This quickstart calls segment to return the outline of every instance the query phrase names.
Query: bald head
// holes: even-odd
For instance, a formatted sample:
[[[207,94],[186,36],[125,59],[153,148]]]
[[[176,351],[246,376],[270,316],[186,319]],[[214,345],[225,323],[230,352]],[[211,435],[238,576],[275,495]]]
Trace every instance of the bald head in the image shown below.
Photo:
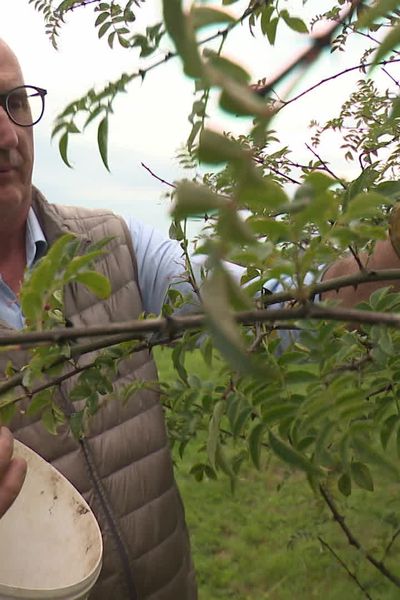
[[[15,85],[20,85],[24,83],[22,71],[18,60],[15,54],[8,44],[4,40],[0,38],[0,86],[2,82],[1,80],[3,69],[10,77],[14,77],[16,82]]]

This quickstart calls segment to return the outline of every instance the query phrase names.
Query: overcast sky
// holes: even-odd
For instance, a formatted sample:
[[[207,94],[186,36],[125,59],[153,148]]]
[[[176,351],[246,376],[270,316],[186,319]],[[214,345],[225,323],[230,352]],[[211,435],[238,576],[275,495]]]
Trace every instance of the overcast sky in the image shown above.
[[[50,201],[111,208],[122,214],[132,214],[167,231],[168,202],[161,195],[169,189],[151,177],[141,164],[145,163],[162,178],[172,181],[182,175],[175,157],[177,149],[184,143],[190,129],[187,119],[193,100],[193,83],[182,76],[179,62],[175,59],[149,73],[142,84],[136,79],[126,95],[118,101],[116,113],[110,121],[109,151],[111,175],[104,169],[97,151],[96,126],[88,130],[85,136],[75,136],[70,147],[70,158],[75,169],[67,168],[60,159],[56,142],[50,143],[51,124],[57,114],[68,102],[82,95],[92,86],[99,88],[109,80],[116,79],[122,71],[135,72],[139,65],[137,52],[120,49],[110,50],[104,39],[99,41],[93,26],[93,6],[78,9],[68,15],[67,24],[61,32],[58,51],[54,50],[44,32],[43,19],[26,0],[1,0],[0,36],[13,47],[21,62],[27,83],[44,87],[48,90],[46,115],[35,128],[36,156],[34,180]],[[253,81],[273,75],[284,64],[307,42],[307,38],[283,29],[278,34],[285,36],[285,43],[272,50],[264,39],[251,38],[246,25],[238,28],[226,47],[227,53],[251,71]],[[340,95],[344,98],[353,78],[348,78],[322,88],[286,109],[274,125],[284,140],[291,143],[303,153],[310,136],[307,127],[312,115],[322,119],[330,117]],[[327,75],[338,71],[344,66],[342,53],[327,54],[320,60],[318,70],[296,87],[300,91]],[[141,8],[134,8],[137,18],[137,31],[160,20],[160,1],[148,0]],[[212,121],[216,127],[244,131],[249,127],[249,120],[224,120],[219,113]],[[307,13],[321,12],[325,0],[310,0],[306,6]],[[239,12],[249,3],[244,1],[226,8]],[[302,2],[293,0],[292,4],[300,9]],[[158,58],[159,54],[149,59],[150,64]]]

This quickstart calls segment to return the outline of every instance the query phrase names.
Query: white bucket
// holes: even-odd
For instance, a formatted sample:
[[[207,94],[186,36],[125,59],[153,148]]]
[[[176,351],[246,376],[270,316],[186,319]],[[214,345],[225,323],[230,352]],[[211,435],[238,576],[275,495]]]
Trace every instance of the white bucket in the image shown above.
[[[87,598],[100,573],[102,556],[102,538],[98,524],[87,503],[67,479],[37,454],[21,443],[15,441],[14,456],[21,456],[27,460],[28,466],[27,476],[21,492],[13,505],[0,520],[0,600],[31,599],[45,600],[50,599],[75,600]]]

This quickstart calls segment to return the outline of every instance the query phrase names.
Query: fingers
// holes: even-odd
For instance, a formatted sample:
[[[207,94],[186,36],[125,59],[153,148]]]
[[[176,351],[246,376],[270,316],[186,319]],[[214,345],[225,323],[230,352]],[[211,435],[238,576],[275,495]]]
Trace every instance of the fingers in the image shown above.
[[[12,458],[13,446],[13,437],[8,429],[2,427],[0,430],[0,519],[12,504],[18,495],[24,482],[27,470],[27,465],[25,460],[21,458]]]

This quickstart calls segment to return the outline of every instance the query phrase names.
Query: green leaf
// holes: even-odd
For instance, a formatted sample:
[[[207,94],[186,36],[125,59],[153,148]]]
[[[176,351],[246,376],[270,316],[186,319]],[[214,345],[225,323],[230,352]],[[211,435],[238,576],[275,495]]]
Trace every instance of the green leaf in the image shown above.
[[[248,158],[238,143],[221,134],[209,129],[205,129],[201,132],[198,153],[200,162],[211,164],[220,164],[226,162],[247,162]]]
[[[250,406],[245,406],[239,413],[232,426],[232,435],[236,438],[241,434],[251,415],[252,415],[252,410]]]
[[[384,59],[388,53],[395,49],[400,43],[400,23],[394,28],[389,33],[379,45],[376,54],[374,55],[372,68],[377,65],[380,61]]]
[[[282,460],[286,463],[305,472],[312,477],[320,477],[322,473],[319,469],[312,464],[304,455],[297,451],[292,447],[288,445],[278,438],[270,431],[269,436],[269,444],[273,452]]]
[[[55,12],[62,13],[64,12],[73,6],[73,5],[77,3],[73,1],[75,0],[63,0],[58,6],[55,11]]]
[[[340,220],[348,222],[354,219],[377,216],[381,214],[383,205],[393,204],[393,200],[375,192],[365,192],[356,195],[349,203],[347,210]]]
[[[34,416],[45,408],[51,406],[53,393],[51,389],[46,389],[34,395],[33,399],[30,401],[26,412],[28,416]]]
[[[348,474],[344,473],[343,473],[338,480],[338,488],[341,493],[345,496],[347,497],[351,495],[351,479]]]
[[[360,462],[351,462],[351,475],[353,480],[359,487],[368,491],[373,491],[374,487],[373,480],[369,468],[364,464]]]
[[[21,307],[27,323],[27,325],[32,325],[36,324],[38,320],[41,316],[43,307],[42,298],[41,294],[32,290],[25,292],[21,298]]]
[[[394,120],[399,118],[400,116],[400,98],[397,96],[392,102],[392,110],[389,117],[389,120]],[[395,182],[398,184],[399,186],[399,182]]]
[[[249,84],[251,77],[249,73],[239,64],[220,55],[212,51],[208,50],[204,52],[204,54],[208,60],[207,64],[210,64],[214,68],[220,71],[223,75],[232,79],[233,80],[243,84]]]
[[[225,401],[221,400],[215,404],[212,416],[210,420],[208,431],[207,448],[207,454],[211,465],[215,470],[216,466],[216,458],[217,450],[219,443],[220,427],[220,423],[222,418],[225,413],[226,407]]]
[[[285,380],[289,385],[294,384],[301,384],[319,381],[317,375],[311,372],[305,370],[299,369],[295,369],[297,370],[287,372]]]
[[[112,21],[108,21],[108,22],[102,24],[100,28],[99,27],[98,35],[99,39],[104,36],[112,24]]]
[[[108,163],[108,118],[107,116],[103,118],[98,127],[98,135],[97,133],[98,146],[103,163],[107,170],[110,171]]]
[[[255,233],[267,236],[272,241],[285,241],[290,239],[290,226],[286,223],[267,217],[255,216],[251,216],[247,221],[248,224]]]
[[[43,412],[41,416],[41,420],[46,430],[53,435],[57,435],[58,431],[58,427],[60,423],[56,417],[55,413],[53,412],[52,407],[47,407]]]
[[[220,214],[218,222],[217,230],[222,239],[230,239],[232,243],[243,244],[252,244],[256,242],[256,240],[251,230],[248,226],[245,221],[242,220],[237,211],[233,205],[227,205],[220,208]]]
[[[184,365],[184,348],[181,344],[177,344],[172,352],[172,357],[173,365],[179,376],[186,384],[188,379],[188,374],[186,369]]]
[[[278,23],[279,21],[279,17],[275,17],[269,20],[269,21],[262,24],[262,29],[263,33],[267,36],[269,43],[273,46],[275,43]]]
[[[283,19],[289,28],[299,33],[308,33],[308,29],[306,25],[303,20],[297,17],[293,17],[289,14],[287,10],[283,9],[285,10],[280,11],[280,15]]]
[[[195,78],[202,76],[202,65],[190,16],[184,13],[182,7],[182,0],[163,0],[163,16],[164,24],[168,33],[173,41],[176,49],[183,62],[184,71],[187,76]]]
[[[266,428],[264,423],[259,423],[254,426],[249,435],[248,440],[249,450],[252,461],[256,468],[260,470],[260,460],[262,440]]]
[[[376,0],[372,7],[364,8],[356,24],[358,28],[367,27],[384,17],[390,13],[397,8],[399,4],[398,0]]]
[[[400,198],[400,181],[386,181],[376,186],[375,191],[380,194],[392,200],[398,201]]]
[[[216,209],[226,204],[227,200],[211,191],[208,187],[186,181],[184,181],[178,184],[176,191],[176,199],[172,212],[173,218],[180,220],[194,215],[203,214]]]
[[[215,345],[234,369],[239,372],[257,377],[266,376],[266,367],[263,371],[250,356],[244,346],[238,327],[233,318],[228,299],[229,290],[226,276],[221,266],[217,266],[206,280],[202,286],[203,294],[203,304],[207,319],[209,329],[213,338]]]
[[[100,25],[109,17],[109,13],[107,12],[102,12],[97,18],[95,22],[95,27],[99,26]]]
[[[103,299],[108,298],[111,292],[111,286],[109,280],[103,275],[95,271],[88,271],[76,274],[74,279],[80,283],[84,284],[86,287],[98,297]]]
[[[104,250],[97,250],[83,255],[74,257],[69,263],[65,271],[64,282],[66,282],[73,276],[85,267],[89,265],[98,257],[104,254]]]
[[[16,414],[17,404],[15,401],[15,391],[10,391],[6,393],[0,395],[0,425],[8,425]]]
[[[59,150],[61,157],[63,161],[68,167],[72,168],[72,165],[69,163],[68,158],[68,136],[69,134],[67,130],[61,137],[59,141]]]
[[[84,430],[83,424],[84,410],[72,413],[69,418],[69,423],[71,431],[75,439],[78,440],[82,438],[83,434],[83,428]]]
[[[273,115],[269,104],[248,86],[234,80],[214,68],[207,66],[207,73],[215,85],[219,85],[222,89],[219,104],[221,109],[236,116],[249,116],[268,117]]]
[[[398,466],[377,450],[361,436],[354,436],[352,439],[352,443],[364,461],[378,466],[382,472],[392,479],[399,481],[400,477],[400,472]]]
[[[235,23],[235,18],[227,12],[214,8],[203,6],[197,6],[193,5],[191,9],[190,15],[191,15],[194,29],[199,29],[206,26],[224,23]]]
[[[252,168],[245,170],[240,178],[240,182],[237,192],[237,196],[242,206],[251,210],[263,212],[267,209],[279,208],[288,203],[288,198],[282,187],[269,177],[261,176],[259,172]]]
[[[396,414],[388,417],[382,424],[380,434],[381,442],[383,449],[386,449],[388,443],[395,429],[395,428],[399,421],[399,416]]]

